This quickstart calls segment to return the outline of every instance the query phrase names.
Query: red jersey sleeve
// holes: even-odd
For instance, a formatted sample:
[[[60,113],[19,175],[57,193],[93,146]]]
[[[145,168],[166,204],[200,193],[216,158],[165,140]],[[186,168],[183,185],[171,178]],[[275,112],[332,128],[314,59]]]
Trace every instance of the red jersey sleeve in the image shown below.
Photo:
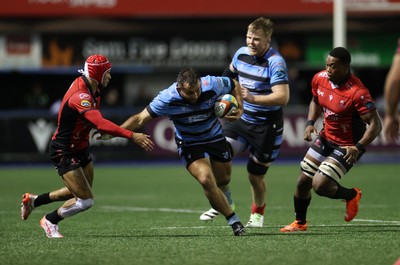
[[[114,136],[127,138],[129,139],[133,136],[133,132],[122,128],[110,121],[104,118],[100,112],[98,108],[99,105],[94,101],[90,94],[86,93],[76,93],[69,99],[69,106],[74,109],[76,109],[83,118],[91,123],[94,127],[100,131]]]
[[[360,115],[362,115],[376,109],[375,101],[374,101],[369,92],[365,87],[359,87],[354,94],[354,105]]]
[[[104,118],[100,112],[100,111],[92,109],[83,113],[83,117],[94,125],[99,131],[115,136],[122,137],[130,139],[132,137],[133,133],[133,132],[120,127],[112,122]]]
[[[89,93],[77,92],[79,93],[74,93],[70,98],[68,102],[69,106],[73,109],[77,110],[80,114],[89,110],[96,109],[96,104],[93,99],[91,95]]]

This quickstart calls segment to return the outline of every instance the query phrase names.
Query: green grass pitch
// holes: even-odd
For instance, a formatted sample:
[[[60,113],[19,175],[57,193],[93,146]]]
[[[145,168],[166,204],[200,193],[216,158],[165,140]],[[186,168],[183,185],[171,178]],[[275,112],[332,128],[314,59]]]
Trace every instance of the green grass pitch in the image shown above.
[[[343,219],[346,203],[313,195],[308,214],[309,231],[289,234],[278,232],[281,227],[293,221],[293,195],[299,168],[299,164],[275,164],[271,167],[267,177],[268,182],[267,203],[264,228],[249,230],[244,237],[235,237],[222,216],[213,221],[205,223],[199,220],[199,214],[210,207],[199,184],[186,171],[180,164],[167,165],[161,164],[124,166],[118,165],[95,165],[95,179],[94,184],[95,204],[90,210],[60,222],[60,232],[66,237],[62,239],[48,239],[39,225],[40,217],[60,206],[59,202],[37,208],[26,221],[20,220],[19,211],[21,194],[25,192],[41,193],[61,187],[62,183],[52,167],[0,167],[0,264],[42,265],[83,264],[155,264],[159,265],[202,264],[230,264],[235,265],[260,264],[283,265],[339,265],[343,264],[372,265],[393,265],[400,256],[400,164],[359,164],[341,181],[344,186],[361,188],[363,192],[358,217],[348,224]],[[244,223],[248,221],[251,205],[251,194],[244,163],[234,163],[231,187],[236,206],[236,212]]]

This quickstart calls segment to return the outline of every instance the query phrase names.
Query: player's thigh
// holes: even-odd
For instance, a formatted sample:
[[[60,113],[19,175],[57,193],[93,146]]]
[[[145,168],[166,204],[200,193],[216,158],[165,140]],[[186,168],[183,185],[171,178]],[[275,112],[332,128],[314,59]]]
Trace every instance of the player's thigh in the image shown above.
[[[353,166],[353,164],[348,164],[344,158],[345,153],[346,155],[346,150],[337,145],[330,142],[326,140],[319,136],[311,147],[315,154],[314,156],[318,161],[322,161],[318,168],[318,173],[324,176],[319,176],[318,183],[329,185],[331,183],[330,180],[331,179],[335,182],[339,183],[344,176]],[[326,180],[325,177],[331,178]]]
[[[87,179],[83,170],[81,167],[80,167],[73,170],[67,172],[62,176],[64,183],[74,196],[83,199],[92,198],[93,196],[91,186]]]
[[[224,125],[224,134],[232,149],[233,154],[232,155],[234,156],[241,152],[245,151],[248,145],[247,134],[244,128],[239,124],[239,120],[238,122],[226,123]]]
[[[70,190],[69,191],[68,187],[63,187],[57,190],[51,191],[49,195],[51,200],[54,201],[64,201],[74,197]]]
[[[209,158],[201,158],[192,162],[187,168],[187,169],[194,178],[200,183],[204,186],[212,185],[216,185],[216,180],[214,176],[211,168],[211,164]]]
[[[88,163],[84,168],[83,166],[83,170],[85,174],[85,176],[91,187],[93,186],[94,171],[93,168],[93,162]]]
[[[250,153],[257,159],[258,163],[263,164],[272,162],[278,157],[283,138],[283,120],[276,120],[278,121],[271,122],[267,124],[261,125],[254,125],[248,132],[249,138],[249,142],[251,146]]]

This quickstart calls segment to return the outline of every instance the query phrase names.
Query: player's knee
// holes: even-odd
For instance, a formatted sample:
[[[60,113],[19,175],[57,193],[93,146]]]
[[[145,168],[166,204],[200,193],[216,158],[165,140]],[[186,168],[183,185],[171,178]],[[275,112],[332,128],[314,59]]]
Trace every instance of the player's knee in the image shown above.
[[[343,169],[339,166],[334,164],[331,162],[322,162],[318,169],[318,172],[332,179],[338,183],[345,174],[346,173],[344,169]]]
[[[318,169],[318,165],[309,159],[308,158],[304,158],[300,163],[300,165],[302,173],[311,178],[314,176]]]
[[[197,176],[196,177],[197,180],[203,188],[204,190],[208,190],[210,189],[217,184],[218,186],[218,180],[216,180],[214,181],[212,176],[206,175],[201,175],[201,174]]]
[[[92,207],[93,205],[93,198],[86,199],[82,199],[78,198],[74,204],[66,208],[60,207],[59,210],[59,214],[62,218],[66,218],[77,214],[86,210]]]
[[[82,211],[83,211],[87,210],[93,206],[94,202],[93,198],[83,199],[78,198],[76,202],[76,206]]]
[[[265,175],[268,169],[269,168],[265,166],[254,162],[252,159],[249,159],[247,165],[247,170],[250,174],[259,175]]]
[[[312,184],[312,188],[314,191],[314,192],[320,196],[325,196],[326,194],[324,185],[323,185],[320,183],[313,182]]]
[[[311,187],[313,188],[314,192],[320,196],[328,197],[329,198],[333,198],[333,196],[336,192],[337,188],[337,186],[336,182],[332,181],[320,176],[317,181],[315,181],[315,177]]]
[[[219,179],[218,177],[217,180],[217,186],[221,187],[222,186],[228,185],[229,184],[231,179],[229,175],[228,176],[224,176],[224,177]]]

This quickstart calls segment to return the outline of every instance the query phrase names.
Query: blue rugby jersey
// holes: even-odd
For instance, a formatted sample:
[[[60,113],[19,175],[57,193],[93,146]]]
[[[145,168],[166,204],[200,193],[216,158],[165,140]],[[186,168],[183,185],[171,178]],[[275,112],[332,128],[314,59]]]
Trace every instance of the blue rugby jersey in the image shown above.
[[[272,48],[269,49],[263,57],[256,57],[249,54],[247,47],[241,47],[235,54],[232,59],[232,64],[238,75],[238,80],[242,87],[249,89],[250,93],[254,95],[267,95],[272,93],[271,87],[278,84],[288,84],[288,72],[284,58],[277,51]],[[276,113],[282,110],[282,106],[262,106],[249,103],[244,100],[243,102],[244,112],[241,119],[249,123],[257,124],[261,124],[268,120],[268,116],[271,116],[272,112]]]
[[[176,88],[177,84],[176,82],[169,87],[161,91],[150,103],[147,108],[151,116],[154,118],[161,116],[167,116],[171,119],[175,126],[175,136],[177,141],[186,144],[206,143],[218,141],[224,138],[223,134],[222,127],[217,117],[214,113],[214,105],[218,97],[223,94],[231,93],[234,87],[233,81],[229,78],[225,77],[206,76],[201,78],[201,94],[196,104],[190,104],[183,100]]]

